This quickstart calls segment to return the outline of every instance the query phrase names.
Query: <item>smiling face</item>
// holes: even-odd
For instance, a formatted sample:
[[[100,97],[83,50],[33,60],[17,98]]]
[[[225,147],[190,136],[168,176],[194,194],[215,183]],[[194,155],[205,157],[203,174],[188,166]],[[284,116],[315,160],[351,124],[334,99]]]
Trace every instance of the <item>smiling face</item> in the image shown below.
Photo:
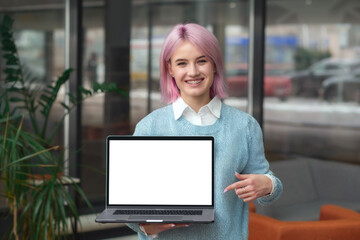
[[[193,108],[198,105],[206,105],[210,100],[210,88],[213,83],[215,69],[211,61],[198,50],[192,43],[185,41],[175,50],[168,65],[169,72],[175,80],[176,84],[180,91],[180,94],[184,101]],[[195,106],[191,105],[195,103]]]

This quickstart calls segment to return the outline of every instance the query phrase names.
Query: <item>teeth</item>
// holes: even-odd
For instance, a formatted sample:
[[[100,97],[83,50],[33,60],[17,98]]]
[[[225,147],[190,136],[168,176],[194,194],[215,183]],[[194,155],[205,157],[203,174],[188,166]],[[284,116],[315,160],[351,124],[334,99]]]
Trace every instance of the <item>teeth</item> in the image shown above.
[[[197,84],[201,82],[201,80],[196,80],[198,81],[187,81],[187,83],[192,84]]]

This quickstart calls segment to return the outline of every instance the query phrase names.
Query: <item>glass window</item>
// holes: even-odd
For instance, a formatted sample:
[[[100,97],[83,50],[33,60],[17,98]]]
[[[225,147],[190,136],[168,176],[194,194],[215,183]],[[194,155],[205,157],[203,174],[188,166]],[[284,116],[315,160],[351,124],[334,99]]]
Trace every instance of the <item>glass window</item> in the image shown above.
[[[336,11],[332,8],[324,8],[329,2],[325,0],[313,1],[283,1],[267,0],[266,48],[264,118],[265,143],[267,155],[272,160],[289,159],[299,155],[333,161],[360,163],[360,151],[358,145],[360,138],[360,83],[360,79],[355,70],[360,63],[359,52],[360,27],[358,19],[353,15],[349,14],[351,9],[358,9],[360,4],[356,1],[349,1],[345,4],[337,5]],[[281,70],[282,74],[276,75],[270,74],[269,69]]]
[[[248,72],[248,59],[249,37],[247,22],[243,21],[244,18],[238,18],[238,23],[233,22],[226,26],[225,27],[225,58],[224,56],[226,70],[225,77],[227,85],[228,98],[224,102],[228,104],[246,111],[247,107],[247,92],[248,88],[247,84]],[[248,7],[246,2],[242,2],[240,3],[234,3],[227,6],[229,11],[245,11]],[[242,12],[239,16],[248,17],[248,13]],[[232,14],[235,15],[235,12]]]

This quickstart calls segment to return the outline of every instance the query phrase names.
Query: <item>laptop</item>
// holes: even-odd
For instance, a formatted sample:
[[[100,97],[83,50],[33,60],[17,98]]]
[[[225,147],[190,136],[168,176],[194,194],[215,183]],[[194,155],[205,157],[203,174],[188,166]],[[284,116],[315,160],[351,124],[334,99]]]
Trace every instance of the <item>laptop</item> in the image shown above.
[[[210,136],[108,136],[106,140],[106,190],[105,209],[94,221],[101,223],[121,222],[126,223],[209,223],[214,222],[214,138]]]

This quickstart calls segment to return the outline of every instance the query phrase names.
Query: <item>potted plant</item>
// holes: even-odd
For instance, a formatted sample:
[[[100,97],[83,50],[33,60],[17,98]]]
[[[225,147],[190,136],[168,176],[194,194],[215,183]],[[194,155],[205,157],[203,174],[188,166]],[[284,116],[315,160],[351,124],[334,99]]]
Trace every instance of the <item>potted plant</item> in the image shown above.
[[[52,173],[56,175],[57,169],[61,167],[59,163],[53,161],[52,156],[50,151],[58,149],[58,145],[50,148],[45,148],[43,143],[37,141],[37,137],[23,129],[23,117],[20,115],[9,117],[8,113],[7,116],[0,116],[0,179],[4,184],[4,193],[1,194],[6,198],[9,205],[9,209],[12,219],[12,226],[9,230],[7,238],[20,239],[48,239],[61,238],[64,232],[68,230],[68,226],[67,219],[79,219],[79,214],[71,196],[59,179],[53,177],[46,181],[42,181],[41,184],[35,184],[28,178],[31,173],[31,167],[45,167],[53,169]],[[39,159],[37,164],[31,164],[29,161],[35,157]],[[77,185],[73,185],[78,192],[83,195],[81,190]]]
[[[45,87],[34,87],[35,79],[31,77],[30,71],[22,65],[18,54],[12,31],[13,20],[8,15],[0,16],[0,35],[3,58],[5,62],[4,72],[6,76],[4,82],[0,88],[0,181],[4,181],[5,189],[4,195],[8,202],[13,221],[8,236],[15,239],[59,239],[64,238],[70,226],[74,226],[74,220],[79,220],[79,214],[68,188],[73,188],[90,207],[89,202],[77,182],[66,176],[61,178],[63,171],[63,158],[61,145],[53,143],[53,137],[63,123],[65,116],[79,103],[85,99],[101,92],[126,93],[114,84],[94,84],[92,89],[86,89],[81,87],[75,95],[67,93],[70,99],[70,104],[58,103],[56,99],[61,88],[69,79],[72,69],[66,69],[58,79]],[[57,125],[48,131],[49,116],[54,104],[60,104],[63,108],[68,110],[58,121]],[[34,177],[34,169],[46,169],[47,176],[38,181]],[[25,117],[30,122],[29,127],[25,128],[23,123]],[[61,152],[55,156],[54,152]]]

